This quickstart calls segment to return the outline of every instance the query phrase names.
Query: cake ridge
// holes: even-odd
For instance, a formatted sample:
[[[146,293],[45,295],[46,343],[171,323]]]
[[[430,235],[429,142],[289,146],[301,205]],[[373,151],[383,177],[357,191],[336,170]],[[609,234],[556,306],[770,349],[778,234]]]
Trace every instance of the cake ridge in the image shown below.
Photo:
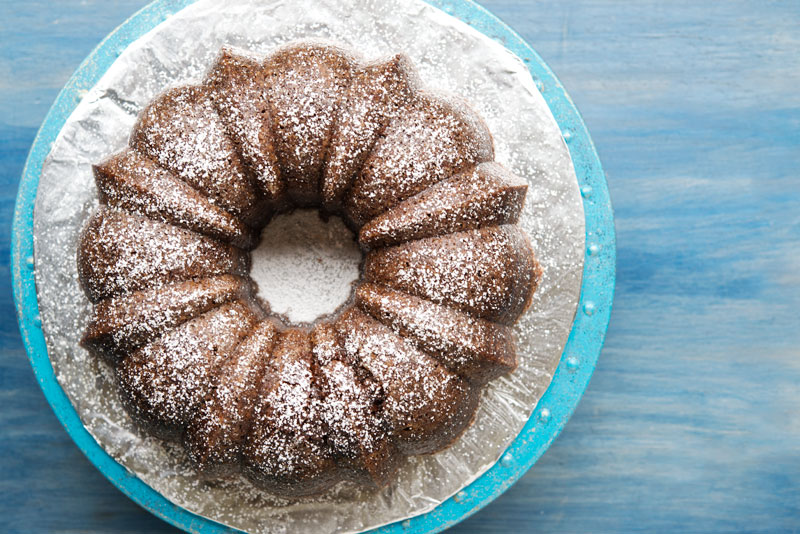
[[[162,286],[172,282],[219,274],[245,274],[250,259],[238,248],[186,229],[113,208],[101,206],[89,221],[78,246],[78,267],[79,277],[92,302],[125,294],[150,287]]]
[[[379,140],[352,185],[344,202],[346,215],[359,227],[377,215],[438,182],[460,172],[465,172],[480,163],[494,158],[493,140],[485,123],[463,100],[443,91],[419,90],[401,117],[389,124],[384,137]]]
[[[521,231],[517,225],[498,225],[416,240],[368,252],[364,265],[364,279],[369,282],[381,282],[390,288],[452,307],[479,317],[505,324],[513,324],[526,309],[528,297],[535,289],[538,279],[530,273],[536,263],[528,242],[519,238]],[[517,278],[525,274],[522,280]]]
[[[446,178],[407,198],[367,222],[359,231],[359,244],[368,249],[381,248],[428,237],[435,237],[488,226],[516,223],[524,207],[524,200],[527,190],[527,183],[494,161],[479,164],[469,170]]]
[[[417,350],[390,329],[357,309],[352,307],[334,325],[344,341],[344,349],[360,366],[366,368],[382,386],[386,397],[383,407],[392,423],[394,438],[401,452],[411,455],[428,454],[447,446],[461,434],[472,419],[477,406],[476,389],[447,370],[427,354]]]
[[[381,407],[384,395],[381,386],[368,371],[347,357],[340,336],[332,324],[323,323],[316,326],[312,332],[312,353],[314,360],[313,370],[321,391],[321,414],[326,427],[326,442],[335,455],[335,460],[342,470],[342,477],[375,487],[383,487],[388,479],[399,467],[403,456],[397,449]]]
[[[114,155],[100,164],[93,166],[93,172],[101,203],[120,209],[132,214],[141,215],[160,222],[171,223],[216,239],[220,239],[243,249],[250,249],[255,243],[253,231],[232,214],[210,202],[200,191],[146,156],[133,149],[127,149]]]
[[[210,88],[212,102],[225,127],[225,131],[260,193],[275,207],[279,207],[279,199],[285,188],[274,149],[274,134],[271,128],[271,118],[264,88],[260,82],[263,62],[236,49],[227,46],[222,48],[215,61],[203,81],[203,85]]]
[[[123,400],[134,419],[158,436],[170,439],[179,437],[191,416],[213,386],[211,371],[216,361],[223,359],[223,353],[228,353],[246,335],[255,319],[247,305],[239,300],[215,308],[179,326],[122,359],[116,369]]]
[[[268,376],[270,363],[279,333],[272,321],[264,319],[254,325],[250,330],[230,352],[230,356],[218,363],[212,375],[218,378],[201,404],[193,421],[188,424],[183,435],[183,441],[189,454],[190,461],[206,477],[213,478],[238,472],[241,468],[243,446],[253,424],[258,394]],[[226,380],[221,380],[221,376],[228,376]],[[226,369],[230,373],[222,374]]]
[[[343,49],[320,40],[309,42],[290,42],[278,48],[263,61],[264,85],[270,107],[273,135],[276,141],[275,150],[286,185],[289,198],[297,205],[318,205],[321,193],[321,181],[325,155],[331,136],[340,94],[347,89],[358,61],[354,55]],[[289,60],[293,62],[291,68],[283,68]]]
[[[339,469],[325,440],[325,429],[320,423],[318,390],[312,370],[312,351],[309,333],[293,328],[285,331],[280,335],[271,360],[275,368],[274,380],[270,381],[262,391],[255,422],[247,436],[244,447],[245,475],[251,480],[268,489],[292,496],[300,496],[322,492],[341,479]]]
[[[160,95],[142,110],[131,134],[130,145],[140,151],[196,188],[202,190],[215,202],[250,226],[258,227],[260,223],[261,208],[258,196],[252,185],[251,178],[245,174],[238,152],[234,148],[209,97],[209,88],[197,85],[184,85],[169,89]]]
[[[173,328],[214,308],[238,298],[244,298],[249,289],[245,280],[239,276],[223,274],[198,280],[180,281],[160,287],[150,288],[105,299],[96,304],[80,345],[105,358],[113,366],[123,356],[160,337],[167,328]]]
[[[340,96],[340,105],[333,127],[333,135],[352,136],[358,141],[359,127],[368,129],[361,134],[367,136],[349,150],[339,149],[348,155],[342,155],[336,150],[340,145],[331,143],[328,148],[323,169],[322,191],[323,205],[330,206],[340,201],[351,189],[354,179],[361,171],[368,157],[392,120],[409,103],[420,84],[418,74],[406,54],[395,54],[362,65],[358,68],[348,89]],[[375,106],[370,106],[370,98],[374,100],[381,97],[387,100],[379,100]],[[349,105],[350,116],[346,115],[342,104]],[[358,87],[363,90],[364,94],[353,94]],[[349,126],[349,131],[341,132],[345,125]],[[356,124],[346,124],[349,117]],[[380,87],[369,87],[370,83],[376,83]],[[360,125],[356,116],[362,114]],[[359,86],[357,82],[363,82],[363,86]],[[377,104],[384,104],[382,109]]]
[[[379,284],[363,283],[356,292],[356,303],[362,310],[412,343],[419,349],[432,356],[450,370],[479,386],[514,370],[517,365],[516,346],[512,331],[508,326],[471,316],[451,307],[440,305],[425,299],[410,295]]]

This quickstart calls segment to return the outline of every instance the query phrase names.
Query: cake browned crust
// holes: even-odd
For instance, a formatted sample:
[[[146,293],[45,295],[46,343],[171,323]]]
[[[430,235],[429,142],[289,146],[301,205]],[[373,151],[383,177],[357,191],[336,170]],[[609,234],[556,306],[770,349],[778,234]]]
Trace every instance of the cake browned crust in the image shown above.
[[[430,356],[416,348],[387,327],[354,308],[344,313],[336,324],[346,352],[356,365],[360,366],[381,386],[384,396],[383,409],[391,424],[392,433],[400,450],[407,454],[428,454],[446,447],[466,428],[473,418],[480,393],[455,374],[449,372]]]
[[[249,290],[249,284],[241,277],[230,275],[220,275],[197,280],[188,280],[157,288],[152,288],[102,300],[94,308],[92,316],[83,338],[84,346],[114,362],[160,336],[169,330],[214,308],[238,298],[244,298]]]
[[[419,83],[414,70],[407,57],[397,55],[386,61],[373,63],[355,71],[349,87],[340,99],[337,117],[332,135],[339,142],[331,144],[324,167],[322,190],[324,205],[329,209],[340,211],[342,198],[351,185],[357,173],[362,169],[367,158],[391,121],[396,120],[411,102]]]
[[[472,423],[484,384],[514,370],[518,361],[512,326],[529,305],[542,273],[527,235],[517,226],[527,190],[526,182],[495,162],[491,134],[475,111],[455,97],[425,91],[409,59],[402,54],[367,63],[351,51],[318,41],[285,44],[263,59],[224,48],[201,84],[170,89],[152,101],[140,114],[126,150],[93,167],[101,206],[88,222],[77,249],[80,280],[94,307],[82,344],[114,367],[123,403],[139,426],[158,437],[182,442],[194,467],[206,477],[217,478],[242,473],[261,488],[287,497],[320,493],[344,479],[374,489],[388,485],[409,455],[432,454],[452,444]],[[248,269],[257,234],[273,215],[299,207],[316,207],[327,215],[341,215],[356,233],[365,257],[354,298],[337,314],[310,325],[289,326],[269,316],[254,297]]]
[[[293,204],[299,206],[318,205],[321,197],[320,184],[323,166],[338,108],[337,103],[346,89],[357,67],[356,59],[346,51],[334,47],[317,44],[293,44],[279,49],[266,59],[263,66],[263,86],[267,96],[275,144],[275,151],[288,196]]]
[[[241,461],[243,443],[252,425],[254,412],[258,404],[263,382],[271,370],[269,364],[278,335],[275,325],[267,319],[258,324],[236,348],[228,359],[222,361],[214,371],[216,375],[226,377],[225,381],[218,381],[187,426],[184,440],[190,459],[197,469],[208,476],[224,476],[236,471]]]
[[[524,181],[495,162],[485,162],[467,172],[441,181],[370,220],[360,229],[359,242],[365,248],[379,248],[419,239],[490,226],[516,223],[523,208],[527,185]]]
[[[492,138],[485,124],[471,108],[455,98],[425,93],[419,93],[385,129],[354,181],[344,203],[346,215],[357,228],[404,200],[438,182],[494,158]]]
[[[513,324],[527,307],[539,278],[529,240],[517,225],[504,225],[427,238],[373,251],[367,255],[364,266],[364,279],[438,303],[447,305],[478,317],[506,324]]]
[[[265,489],[285,495],[296,496],[318,493],[325,490],[340,479],[339,466],[335,460],[334,452],[327,444],[320,399],[321,395],[314,369],[311,339],[308,333],[297,329],[290,329],[281,335],[271,359],[267,380],[260,393],[252,428],[244,448],[244,463],[245,473]]]
[[[473,316],[445,306],[376,284],[364,283],[356,290],[356,304],[363,310],[438,360],[453,372],[480,386],[515,369],[517,364],[516,351],[513,333],[510,327]]]
[[[132,150],[127,150],[94,167],[95,181],[99,191],[101,202],[109,206],[188,229],[226,242],[244,249],[252,247],[256,241],[254,231],[231,214],[210,201],[207,197],[142,155]]]
[[[391,436],[390,423],[382,409],[385,397],[381,384],[372,377],[345,351],[342,337],[334,326],[329,323],[318,324],[312,333],[313,349],[320,391],[322,395],[322,418],[328,432],[328,442],[339,463],[346,468],[345,476],[365,485],[379,487],[386,485],[405,456],[399,452]]]
[[[277,207],[285,187],[281,178],[272,129],[272,121],[266,92],[260,79],[263,70],[259,60],[238,54],[224,47],[216,63],[207,75],[206,82],[211,100],[230,139],[234,144],[255,181],[258,190],[273,207]]]
[[[250,259],[243,250],[220,242],[212,238],[171,225],[115,209],[101,208],[90,220],[84,231],[79,247],[79,277],[89,297],[93,302],[143,289],[161,286],[173,282],[196,279],[222,274],[246,275]]]
[[[214,309],[173,329],[163,336],[122,359],[117,367],[117,374],[122,398],[132,416],[143,426],[156,435],[169,438],[177,437],[193,417],[198,407],[206,398],[214,383],[214,371],[246,335],[256,322],[256,315],[245,302],[237,301]]]
[[[205,194],[208,198],[246,223],[256,225],[265,219],[263,207],[247,170],[244,166],[210,98],[210,90],[204,87],[188,86],[171,89],[159,96],[142,111],[131,135],[131,147],[150,157],[159,164]]]

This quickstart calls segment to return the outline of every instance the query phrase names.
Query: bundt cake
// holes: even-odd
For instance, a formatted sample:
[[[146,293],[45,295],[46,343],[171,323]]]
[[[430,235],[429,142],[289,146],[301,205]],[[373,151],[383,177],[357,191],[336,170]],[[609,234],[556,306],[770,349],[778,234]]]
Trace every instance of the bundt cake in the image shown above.
[[[450,445],[472,422],[484,384],[515,369],[517,358],[512,326],[529,305],[542,274],[527,236],[517,225],[527,189],[527,183],[494,161],[492,137],[482,119],[461,100],[423,90],[409,60],[402,55],[367,64],[352,52],[326,43],[302,42],[281,46],[263,60],[224,48],[202,84],[173,88],[160,95],[140,113],[126,149],[93,168],[101,205],[85,227],[77,250],[80,280],[94,308],[82,344],[113,366],[124,405],[138,425],[158,437],[182,442],[198,472],[213,478],[242,473],[259,487],[287,497],[320,493],[343,479],[377,489],[389,483],[406,456],[433,453]],[[291,325],[269,314],[257,300],[249,273],[250,253],[271,216],[300,207],[316,208],[326,215],[341,216],[357,235],[365,259],[353,298],[336,314],[312,324]]]

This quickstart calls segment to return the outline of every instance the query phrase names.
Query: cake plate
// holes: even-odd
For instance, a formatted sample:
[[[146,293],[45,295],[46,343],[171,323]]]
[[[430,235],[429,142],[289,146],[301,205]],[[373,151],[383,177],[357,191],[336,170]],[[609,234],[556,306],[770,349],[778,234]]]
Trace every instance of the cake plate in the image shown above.
[[[373,530],[378,533],[439,532],[469,517],[499,496],[527,472],[561,432],[587,387],[600,353],[610,318],[615,282],[615,239],[613,213],[605,177],[593,143],[578,111],[559,81],[540,57],[521,37],[488,11],[470,0],[425,0],[430,4],[457,18],[503,45],[524,61],[559,126],[570,153],[582,196],[585,217],[586,243],[581,293],[571,331],[552,381],[526,424],[496,464],[471,484],[430,512]],[[80,101],[82,94],[94,85],[126,47],[194,0],[157,0],[140,10],[104,39],[72,75],[50,109],[34,141],[23,171],[13,217],[11,257],[13,289],[22,338],[38,382],[57,417],[83,453],[113,484],[134,501],[162,519],[188,532],[207,533],[232,532],[228,527],[191,513],[172,503],[130,473],[103,450],[86,430],[56,378],[48,356],[39,312],[34,273],[33,215],[40,173],[45,159],[66,120]]]

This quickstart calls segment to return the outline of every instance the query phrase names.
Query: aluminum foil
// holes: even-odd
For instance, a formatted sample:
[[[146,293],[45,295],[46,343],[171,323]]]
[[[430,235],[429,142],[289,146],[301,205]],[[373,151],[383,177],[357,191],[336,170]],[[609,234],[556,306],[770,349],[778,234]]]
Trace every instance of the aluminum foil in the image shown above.
[[[175,14],[123,51],[101,80],[86,95],[66,123],[43,166],[37,199],[34,224],[36,277],[41,315],[49,352],[58,379],[87,429],[112,457],[169,500],[197,514],[249,532],[357,532],[428,512],[481,475],[497,460],[523,426],[549,384],[571,328],[580,291],[584,243],[584,219],[579,191],[571,160],[556,123],[522,62],[501,46],[470,27],[419,0],[358,0],[222,1],[203,0]],[[494,135],[497,159],[531,182],[521,223],[530,234],[545,274],[531,309],[516,326],[521,364],[513,375],[496,381],[485,391],[476,422],[453,447],[435,455],[411,458],[393,485],[376,494],[341,485],[324,496],[300,500],[283,500],[254,489],[243,479],[214,484],[201,481],[189,467],[181,448],[140,434],[120,405],[110,371],[77,344],[91,308],[78,284],[75,249],[80,230],[98,203],[90,166],[124,147],[138,111],[165,87],[199,81],[224,44],[263,54],[284,41],[314,37],[337,41],[360,51],[366,59],[403,51],[411,57],[427,86],[452,92],[466,98],[485,119]]]

